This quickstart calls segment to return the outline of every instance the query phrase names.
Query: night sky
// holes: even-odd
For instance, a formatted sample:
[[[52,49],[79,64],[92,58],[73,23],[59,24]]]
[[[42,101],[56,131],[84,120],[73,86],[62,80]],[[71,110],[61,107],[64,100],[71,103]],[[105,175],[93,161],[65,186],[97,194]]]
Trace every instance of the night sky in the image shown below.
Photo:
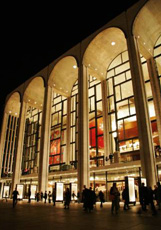
[[[61,2],[57,4],[51,4],[47,3],[39,4],[35,6],[26,2],[22,2],[22,5],[14,3],[12,3],[13,5],[7,1],[6,5],[1,6],[1,24],[0,28],[1,36],[1,46],[0,50],[1,62],[1,73],[0,96],[0,126],[1,124],[3,111],[6,97],[10,92],[49,64],[55,59],[101,27],[105,25],[110,20],[137,2],[139,0],[128,0],[116,1],[107,1],[107,5],[106,1],[98,2],[91,2],[91,6],[81,2]]]

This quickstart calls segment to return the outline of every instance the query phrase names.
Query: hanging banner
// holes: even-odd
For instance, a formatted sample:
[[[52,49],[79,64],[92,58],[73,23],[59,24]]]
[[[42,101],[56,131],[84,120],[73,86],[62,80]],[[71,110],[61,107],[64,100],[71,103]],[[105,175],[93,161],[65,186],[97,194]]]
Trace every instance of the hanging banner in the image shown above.
[[[19,199],[23,199],[23,192],[24,186],[20,184],[17,185],[17,190],[19,194],[17,197]]]
[[[146,178],[141,178],[141,184],[144,183],[145,188],[147,186],[147,182]]]
[[[129,202],[136,202],[135,191],[135,187],[134,178],[128,177],[128,184],[129,198]]]
[[[35,199],[35,194],[37,190],[37,186],[35,185],[30,185],[30,190],[31,192],[30,199]]]
[[[75,183],[71,183],[71,200],[77,200],[77,190],[78,192],[77,188],[77,184]]]
[[[57,182],[55,186],[56,186],[56,201],[63,201],[63,197],[64,199],[63,195],[64,185],[62,182]]]
[[[3,193],[2,197],[5,198],[9,198],[9,195],[10,187],[6,185],[4,185],[3,192]]]

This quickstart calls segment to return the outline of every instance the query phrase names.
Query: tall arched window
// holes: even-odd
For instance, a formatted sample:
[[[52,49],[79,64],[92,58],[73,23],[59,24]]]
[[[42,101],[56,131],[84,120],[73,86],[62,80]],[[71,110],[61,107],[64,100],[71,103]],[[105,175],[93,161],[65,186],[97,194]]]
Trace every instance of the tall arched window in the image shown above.
[[[89,145],[90,151],[90,167],[94,167],[103,166],[104,164],[104,147],[103,128],[103,123],[102,104],[102,95],[101,82],[94,77],[93,76],[89,76],[88,82],[89,102]]]
[[[143,57],[141,57],[141,61],[142,65],[144,79],[145,85],[146,95],[148,104],[149,116],[151,121],[151,125],[153,141],[154,146],[158,146],[159,144],[158,127],[157,128],[156,116],[154,104],[153,96],[151,87],[149,74],[148,69],[147,62],[145,58]]]
[[[17,134],[18,121],[19,119],[18,117],[11,115],[9,115],[8,118],[6,134],[4,150],[3,154],[2,167],[1,176],[4,177],[8,177],[12,175],[13,171],[13,166],[15,154],[15,146]]]
[[[71,121],[70,128],[71,132],[70,137],[70,163],[75,167],[73,168],[77,168],[78,154],[78,81],[76,81],[74,85],[73,85],[71,97]]]
[[[158,78],[160,83],[160,91],[161,89],[161,36],[160,36],[155,45],[154,50],[154,57],[156,64],[158,74]]]
[[[136,115],[134,97],[131,76],[129,61],[128,51],[123,52],[114,59],[110,65],[107,72],[107,101],[108,105],[109,127],[110,145],[111,152],[120,151],[121,155],[121,161],[129,161],[139,159],[139,147],[138,132]]]
[[[66,161],[66,143],[67,115],[67,98],[56,93],[54,93],[53,98],[52,104],[51,121],[51,128],[50,143],[49,162],[49,170],[50,172],[53,171],[61,170]]]
[[[24,143],[23,153],[22,162],[22,174],[25,175],[23,174],[37,173],[38,171],[39,162],[40,144],[41,130],[42,114],[42,110],[29,106],[27,111],[26,118],[25,130]]]

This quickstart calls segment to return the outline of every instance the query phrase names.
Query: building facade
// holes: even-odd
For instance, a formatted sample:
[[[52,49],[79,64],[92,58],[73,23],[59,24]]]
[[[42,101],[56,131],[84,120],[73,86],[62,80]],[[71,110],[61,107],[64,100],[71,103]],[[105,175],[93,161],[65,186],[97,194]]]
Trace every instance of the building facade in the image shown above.
[[[19,184],[24,185],[24,196],[27,196],[28,189],[31,184],[36,185],[38,191],[52,190],[56,182],[63,182],[66,187],[71,183],[77,184],[79,192],[83,190],[83,185],[90,186],[97,191],[103,190],[108,201],[108,193],[112,182],[117,181],[120,191],[124,185],[125,177],[130,176],[135,178],[142,177],[146,178],[148,185],[153,187],[157,181],[161,181],[161,48],[161,0],[141,0],[105,25],[54,61],[7,96],[0,138],[0,192],[2,197],[4,185],[9,185],[11,191]]]

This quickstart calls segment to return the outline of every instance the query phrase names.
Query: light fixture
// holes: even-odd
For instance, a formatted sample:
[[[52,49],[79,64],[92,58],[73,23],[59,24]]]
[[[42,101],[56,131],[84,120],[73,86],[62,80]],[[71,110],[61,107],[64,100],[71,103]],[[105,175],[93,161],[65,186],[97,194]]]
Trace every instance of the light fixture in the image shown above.
[[[111,45],[114,46],[116,44],[113,40],[113,42],[111,42]]]
[[[73,65],[73,68],[76,69],[78,67],[75,65]]]

